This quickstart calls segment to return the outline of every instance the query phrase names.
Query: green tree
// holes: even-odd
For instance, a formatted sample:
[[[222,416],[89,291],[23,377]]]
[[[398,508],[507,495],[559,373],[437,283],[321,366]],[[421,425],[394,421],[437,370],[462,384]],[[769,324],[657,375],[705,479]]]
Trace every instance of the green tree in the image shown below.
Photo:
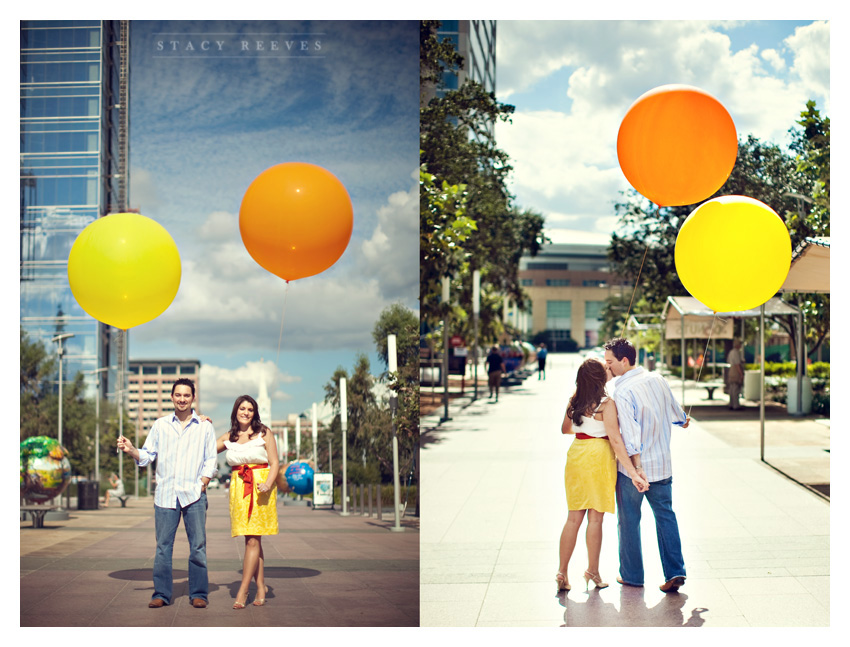
[[[786,220],[788,224],[793,248],[797,249],[808,237],[830,236],[830,119],[821,115],[814,101],[809,101],[797,123],[800,127],[791,130],[793,138],[791,149],[795,154],[796,170],[801,175],[806,191],[801,189],[793,199],[796,208],[789,210]],[[816,352],[830,334],[830,295],[826,293],[786,293],[783,299],[794,304],[803,311],[805,322],[805,342],[809,354]],[[779,322],[789,334],[795,346],[797,338],[796,320],[792,317],[782,318]]]
[[[711,198],[721,195],[745,195],[761,201],[773,209],[787,223],[793,250],[808,236],[829,236],[829,119],[822,116],[810,100],[797,125],[790,130],[792,137],[790,153],[774,144],[763,142],[751,135],[739,141],[737,160],[728,180]],[[633,313],[660,312],[667,296],[688,294],[676,273],[674,258],[676,237],[680,226],[697,205],[657,208],[635,191],[630,189],[615,207],[619,220],[618,229],[612,237],[608,252],[614,273],[625,279],[624,300],[627,307],[634,293]],[[815,350],[829,334],[829,294],[796,294],[788,293],[782,299],[801,308],[806,318],[806,336],[810,352]],[[621,326],[625,315],[622,301],[610,302],[604,314],[606,332]],[[777,319],[791,337],[792,353],[796,352],[796,320],[792,317]],[[725,262],[722,245],[718,245],[717,263]]]
[[[33,436],[58,437],[58,390],[51,380],[56,374],[56,359],[50,355],[41,342],[32,340],[21,329],[20,358],[21,389],[20,400],[20,440]],[[69,452],[73,472],[92,478],[95,472],[95,428],[96,416],[94,399],[85,398],[85,384],[83,374],[78,372],[73,378],[63,384],[63,434],[62,443]],[[119,469],[115,449],[119,429],[116,404],[102,399],[100,409],[100,473],[107,473]],[[124,424],[125,430],[131,428],[132,422],[125,414]]]
[[[420,266],[421,316],[428,327],[435,328],[447,313],[441,302],[441,282],[445,275],[469,285],[473,269],[480,269],[482,294],[491,291],[524,305],[526,298],[518,280],[518,259],[524,252],[535,254],[543,242],[543,219],[540,214],[517,208],[507,188],[507,179],[511,169],[508,155],[496,146],[492,128],[498,122],[509,122],[515,107],[499,102],[478,83],[468,79],[458,90],[445,91],[441,96],[431,92],[446,72],[451,73],[463,66],[462,58],[435,35],[436,21],[423,21],[420,25],[420,84],[422,101],[420,108],[420,161],[435,190],[426,189],[421,204],[420,232],[424,243]],[[455,302],[468,311],[469,302]]]
[[[399,469],[400,475],[409,473],[415,458],[419,437],[419,319],[412,311],[400,304],[394,304],[382,311],[373,330],[373,336],[379,356],[388,370],[387,336],[392,333],[396,335],[397,357],[397,370],[394,374],[384,373],[388,388],[396,394],[397,404],[395,419],[396,435],[398,439]],[[392,417],[388,421],[382,417],[389,410],[383,405],[378,409],[382,412],[375,431],[381,435],[380,446],[383,451],[377,456],[384,473],[392,474]]]

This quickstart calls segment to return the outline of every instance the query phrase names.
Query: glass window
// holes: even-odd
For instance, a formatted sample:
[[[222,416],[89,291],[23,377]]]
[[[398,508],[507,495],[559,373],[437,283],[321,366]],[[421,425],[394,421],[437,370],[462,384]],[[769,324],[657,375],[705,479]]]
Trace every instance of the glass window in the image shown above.
[[[571,326],[571,301],[562,301],[550,300],[546,302],[547,312],[547,321],[546,328],[550,330],[568,330]]]

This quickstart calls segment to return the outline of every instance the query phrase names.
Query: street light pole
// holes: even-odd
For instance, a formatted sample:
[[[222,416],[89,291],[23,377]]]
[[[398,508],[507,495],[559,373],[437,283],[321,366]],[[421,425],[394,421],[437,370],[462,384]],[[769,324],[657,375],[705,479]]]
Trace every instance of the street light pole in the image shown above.
[[[58,408],[58,442],[62,446],[63,438],[63,399],[62,395],[63,387],[63,357],[64,351],[63,342],[64,340],[75,336],[72,332],[55,336],[51,341],[58,343],[58,350],[57,350],[59,362],[58,385],[58,393],[59,397]]]
[[[64,352],[63,343],[64,340],[76,336],[72,333],[59,334],[51,340],[59,345],[57,350],[59,362],[58,385],[58,442],[61,448],[63,441],[63,356]],[[62,508],[60,498],[60,504],[58,507],[58,514],[63,515],[68,515]]]
[[[347,496],[347,425],[348,421],[347,406],[347,382],[346,378],[340,377],[339,382],[340,408],[341,429],[342,443],[342,505],[341,516],[349,516]]]
[[[393,472],[394,486],[394,510],[395,526],[390,530],[398,532],[405,530],[400,524],[400,482],[398,464],[398,442],[396,416],[397,412],[397,392],[392,389],[390,397],[393,436],[392,441]],[[388,370],[391,375],[397,372],[397,354],[396,343],[397,339],[395,333],[388,335]]]
[[[89,372],[87,373],[95,375],[96,385],[96,397],[95,406],[96,412],[95,435],[95,481],[100,483],[99,466],[99,451],[100,429],[99,423],[100,419],[101,381],[99,375],[101,373],[108,370],[109,367],[102,367]]]

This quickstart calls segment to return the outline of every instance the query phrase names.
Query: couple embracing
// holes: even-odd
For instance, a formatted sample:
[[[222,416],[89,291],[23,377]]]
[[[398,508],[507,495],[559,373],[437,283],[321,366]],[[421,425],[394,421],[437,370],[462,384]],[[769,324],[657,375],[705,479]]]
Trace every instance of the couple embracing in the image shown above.
[[[575,546],[580,525],[587,514],[588,567],[583,576],[587,586],[592,579],[597,588],[608,587],[599,574],[603,515],[617,510],[618,519],[620,574],[616,580],[623,585],[641,587],[644,583],[640,529],[641,507],[644,497],[648,500],[656,521],[657,536],[665,582],[660,587],[663,592],[675,592],[684,584],[686,575],[677,522],[672,507],[672,468],[670,442],[672,426],[687,427],[690,422],[663,378],[636,365],[636,350],[628,340],[619,338],[605,344],[605,362],[589,358],[578,368],[575,393],[570,399],[562,426],[562,433],[577,435],[568,452],[565,473],[565,484],[569,514],[560,538],[560,569],[556,576],[558,591],[570,590],[567,569]],[[613,398],[606,395],[606,383],[614,377],[618,378]]]

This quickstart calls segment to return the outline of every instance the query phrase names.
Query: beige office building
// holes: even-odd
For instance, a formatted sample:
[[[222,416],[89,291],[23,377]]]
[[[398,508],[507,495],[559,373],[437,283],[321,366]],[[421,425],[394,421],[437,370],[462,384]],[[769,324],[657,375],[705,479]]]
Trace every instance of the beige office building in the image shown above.
[[[145,436],[155,420],[173,411],[173,405],[171,399],[171,390],[174,383],[178,378],[187,378],[193,381],[195,386],[195,399],[194,408],[200,412],[201,393],[200,382],[200,361],[193,359],[150,359],[148,360],[130,360],[128,364],[127,389],[124,396],[125,407],[129,416],[139,428],[141,437]]]
[[[607,299],[613,296],[628,297],[624,282],[610,273],[605,237],[576,233],[572,235],[547,232],[553,243],[547,245],[534,257],[523,257],[520,261],[519,278],[532,303],[530,312],[511,314],[529,339],[541,331],[549,331],[546,341],[547,347],[553,351],[565,349],[565,343],[570,337],[582,348],[594,347],[606,341],[600,338],[602,311]]]

